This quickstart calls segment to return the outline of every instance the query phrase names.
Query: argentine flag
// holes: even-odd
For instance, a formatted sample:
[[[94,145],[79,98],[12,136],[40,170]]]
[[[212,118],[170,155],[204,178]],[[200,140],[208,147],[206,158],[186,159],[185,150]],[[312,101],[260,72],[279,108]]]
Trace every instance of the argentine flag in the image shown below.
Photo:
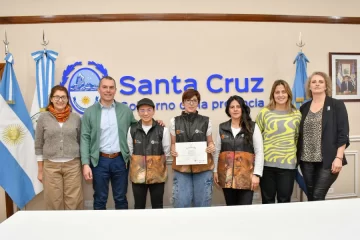
[[[303,103],[307,102],[306,98],[305,85],[307,78],[307,64],[309,61],[303,52],[299,52],[296,57],[294,63],[296,63],[296,67],[295,78],[292,91],[293,95],[293,104],[299,109]],[[300,167],[298,167],[296,174],[296,181],[305,194],[307,195],[307,191],[306,186]],[[298,162],[301,159],[297,159]]]
[[[294,61],[295,64],[296,62],[296,70],[294,82],[292,90],[293,96],[293,104],[299,109],[301,105],[306,102],[306,98],[305,85],[307,78],[307,73],[306,68],[307,70],[307,64],[309,61],[303,52],[299,52]]]
[[[42,184],[37,178],[37,174],[38,170],[34,147],[34,132],[32,122],[24,102],[15,74],[13,67],[14,60],[12,54],[8,53],[5,58],[6,63],[5,68],[0,86],[0,114],[1,118],[0,125],[0,184],[9,195],[13,201],[19,208],[23,208],[34,196],[42,191]]]
[[[342,67],[341,63],[338,63],[338,69],[336,79],[337,86],[338,86],[340,90],[341,88],[341,84],[343,80]]]
[[[39,117],[41,112],[44,111],[48,104],[48,101],[51,90],[54,86],[55,78],[55,62],[58,56],[57,52],[50,50],[41,50],[35,52],[31,54],[36,63],[36,91],[35,91],[31,109],[30,113],[32,120],[34,128],[35,130],[38,117]]]

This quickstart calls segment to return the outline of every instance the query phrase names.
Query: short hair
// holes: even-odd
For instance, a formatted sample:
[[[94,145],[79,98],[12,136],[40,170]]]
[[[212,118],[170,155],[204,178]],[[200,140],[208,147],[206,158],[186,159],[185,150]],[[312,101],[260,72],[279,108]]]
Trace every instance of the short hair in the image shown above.
[[[270,102],[269,103],[266,107],[267,108],[270,110],[274,110],[276,106],[276,103],[274,98],[274,94],[277,86],[281,85],[284,86],[286,92],[288,96],[287,105],[287,110],[289,113],[297,109],[296,108],[293,104],[292,101],[292,99],[293,97],[291,89],[289,85],[285,80],[279,79],[273,83],[271,91],[269,98]]]
[[[315,72],[314,72],[308,77],[305,88],[306,88],[306,94],[308,98],[312,98],[312,93],[310,89],[310,87],[311,79],[316,75],[318,75],[324,78],[326,87],[326,91],[325,92],[327,96],[331,96],[332,94],[331,80],[329,76],[325,73],[323,72],[317,71]]]
[[[66,87],[59,85],[55,85],[57,86],[54,86],[51,90],[49,97],[49,101],[47,106],[46,109],[48,111],[50,106],[54,107],[53,103],[51,101],[52,97],[53,98],[56,91],[61,91],[65,93],[66,93],[67,98],[68,100],[67,104],[71,109],[70,103],[70,99],[68,91]]]
[[[110,76],[103,76],[100,80],[99,84],[99,88],[101,86],[102,80],[110,80],[114,81],[114,85],[116,89],[116,81],[114,80],[115,79]]]
[[[197,90],[193,89],[188,89],[183,93],[182,98],[182,103],[183,101],[183,104],[186,99],[190,99],[194,97],[192,96],[196,96],[196,97],[199,103],[201,99],[200,93]]]
[[[351,77],[348,75],[346,75],[342,78],[346,79],[351,80]]]

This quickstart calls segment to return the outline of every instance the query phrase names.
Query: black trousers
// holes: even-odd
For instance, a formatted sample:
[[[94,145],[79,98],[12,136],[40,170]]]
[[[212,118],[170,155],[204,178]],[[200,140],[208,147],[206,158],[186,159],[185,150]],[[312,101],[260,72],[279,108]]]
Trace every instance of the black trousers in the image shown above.
[[[240,205],[250,205],[252,204],[253,196],[253,191],[249,190],[237,189],[227,188],[223,188],[223,191],[226,203],[227,206]]]
[[[165,183],[145,184],[138,184],[132,183],[132,186],[135,203],[135,209],[145,209],[146,205],[146,200],[148,188],[150,192],[151,202],[151,204],[153,209],[163,208],[163,201],[164,189]]]
[[[329,189],[334,182],[337,178],[339,174],[333,174],[330,169],[324,169],[321,162],[314,163],[301,161],[300,164],[301,170],[303,175],[307,190],[308,194],[307,195],[308,201],[314,201],[325,200],[326,195]]]
[[[268,204],[275,203],[275,197],[277,197],[277,203],[286,203],[291,201],[291,197],[293,190],[295,179],[296,173],[296,169],[282,169],[274,167],[264,167],[263,175],[260,181],[260,185],[262,198],[262,204]]]

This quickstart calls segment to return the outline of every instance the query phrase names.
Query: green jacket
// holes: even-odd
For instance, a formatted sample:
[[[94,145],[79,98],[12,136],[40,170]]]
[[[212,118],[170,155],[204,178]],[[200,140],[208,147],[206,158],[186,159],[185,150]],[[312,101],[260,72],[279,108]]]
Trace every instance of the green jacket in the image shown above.
[[[86,109],[86,110],[82,118],[81,129],[81,137],[80,144],[81,160],[83,165],[90,164],[90,159],[93,166],[96,167],[98,164],[99,159],[100,135],[101,111],[101,107],[98,102]],[[115,101],[115,108],[117,120],[119,141],[122,155],[126,164],[129,160],[129,151],[127,143],[127,133],[129,128],[131,124],[137,122],[134,117],[133,113],[126,104],[120,103]]]

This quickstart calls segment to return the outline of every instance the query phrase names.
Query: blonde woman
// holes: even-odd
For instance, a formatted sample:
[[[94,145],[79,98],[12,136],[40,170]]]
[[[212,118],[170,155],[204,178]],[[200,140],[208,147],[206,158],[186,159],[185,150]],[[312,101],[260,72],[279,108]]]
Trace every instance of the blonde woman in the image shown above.
[[[314,72],[308,79],[306,86],[306,91],[308,96],[311,100],[301,106],[300,110],[302,114],[300,129],[298,151],[298,159],[301,159],[300,165],[304,178],[307,190],[307,196],[309,201],[324,200],[329,189],[338,177],[343,165],[347,164],[345,157],[344,151],[349,145],[349,124],[347,111],[345,105],[342,101],[331,98],[331,81],[328,75],[322,72]]]
[[[270,95],[270,101],[268,105],[260,111],[257,117],[256,122],[262,132],[264,149],[264,166],[263,175],[260,181],[262,200],[263,204],[275,203],[275,197],[278,203],[283,203],[290,202],[296,174],[297,160],[296,154],[297,150],[297,143],[301,114],[292,103],[292,92],[287,82],[283,80],[276,80],[273,84]]]
[[[80,117],[76,114],[71,112],[71,108],[69,102],[69,97],[67,89],[62,86],[58,85],[52,88],[49,98],[49,104],[46,112],[42,113],[39,118],[37,123],[35,135],[35,151],[38,161],[38,179],[44,184],[44,197],[46,209],[51,210],[74,210],[83,208],[82,174],[80,158],[80,130],[81,124]]]

